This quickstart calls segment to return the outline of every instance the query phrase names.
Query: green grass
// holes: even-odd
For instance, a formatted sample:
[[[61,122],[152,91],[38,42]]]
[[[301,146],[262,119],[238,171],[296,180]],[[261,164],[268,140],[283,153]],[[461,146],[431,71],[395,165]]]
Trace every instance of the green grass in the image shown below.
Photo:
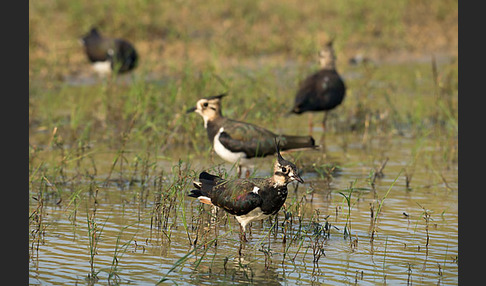
[[[162,87],[141,79],[128,86],[106,85],[102,84],[88,87],[76,87],[64,85],[59,93],[31,94],[30,145],[36,147],[51,144],[70,153],[74,147],[81,148],[105,145],[110,149],[129,149],[133,146],[149,146],[154,149],[164,151],[159,155],[166,155],[178,149],[189,148],[193,154],[202,155],[209,147],[201,117],[195,114],[185,114],[185,110],[194,105],[198,98],[216,94],[218,88],[208,88],[199,86],[220,86],[215,77],[203,73],[202,77],[196,75],[180,84],[176,80]],[[415,73],[430,73],[430,66],[425,64],[422,69],[407,71],[407,67],[400,66],[386,67],[373,75],[373,83],[347,80],[349,88],[345,101],[331,118],[328,133],[364,132],[373,134],[392,133],[420,136],[432,129],[435,134],[449,134],[452,141],[457,135],[457,94],[445,94],[440,98],[434,97],[432,77],[420,77],[421,84],[413,87],[417,80]],[[288,112],[293,95],[292,88],[278,94],[281,82],[288,82],[290,78],[275,78],[272,71],[264,70],[254,76],[267,82],[263,88],[269,93],[258,91],[260,83],[240,78],[234,80],[233,84],[242,86],[229,90],[230,96],[223,101],[223,113],[229,117],[259,124],[277,132],[284,132],[304,135],[307,131],[306,125],[308,115],[284,117],[278,115]],[[231,69],[223,78],[230,83]],[[79,152],[68,157],[81,159]],[[450,97],[454,103],[450,109],[447,105]],[[54,139],[51,133],[57,129]],[[400,87],[394,82],[401,82]],[[402,77],[396,80],[393,76]]]

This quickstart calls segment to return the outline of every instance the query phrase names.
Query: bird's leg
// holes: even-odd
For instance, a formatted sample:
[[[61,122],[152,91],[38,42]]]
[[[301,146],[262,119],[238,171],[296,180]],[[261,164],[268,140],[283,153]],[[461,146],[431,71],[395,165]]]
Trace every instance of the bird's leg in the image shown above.
[[[247,168],[246,169],[245,177],[248,178],[250,177],[250,170],[251,169]]]
[[[247,238],[246,237],[246,232],[244,228],[240,225],[240,241],[247,242],[248,242]]]
[[[322,122],[323,132],[325,131],[326,127],[326,123],[328,115],[328,111],[325,111],[324,114],[323,120]]]
[[[313,131],[313,116],[312,112],[310,112],[308,118],[309,134],[310,135],[312,135]]]
[[[240,240],[240,244],[238,252],[240,259],[242,254],[243,242],[242,244]]]
[[[320,149],[324,155],[324,159],[326,155],[326,147],[325,138],[326,133],[324,132],[323,132],[320,138]]]

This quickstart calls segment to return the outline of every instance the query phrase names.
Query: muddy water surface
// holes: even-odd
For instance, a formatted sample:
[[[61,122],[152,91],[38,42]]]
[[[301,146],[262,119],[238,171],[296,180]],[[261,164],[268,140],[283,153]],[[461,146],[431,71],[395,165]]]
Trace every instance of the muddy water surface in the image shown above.
[[[30,285],[110,285],[118,283],[124,285],[153,285],[159,282],[169,285],[257,284],[282,285],[334,284],[339,285],[415,284],[458,285],[458,191],[457,164],[442,163],[443,149],[438,139],[422,139],[419,155],[430,159],[411,162],[418,139],[396,136],[362,145],[362,135],[348,135],[345,153],[338,134],[326,137],[326,152],[318,151],[301,152],[283,155],[300,163],[304,171],[304,185],[291,185],[285,208],[280,211],[276,218],[253,223],[247,243],[240,244],[238,223],[233,217],[205,206],[187,196],[192,181],[207,162],[192,162],[187,178],[177,178],[177,170],[185,168],[172,162],[161,162],[166,171],[165,175],[155,176],[143,183],[111,182],[104,184],[95,180],[81,184],[57,187],[70,194],[68,201],[57,202],[47,196],[42,207],[42,233],[35,234],[35,225],[30,225],[29,280]],[[268,176],[273,157],[261,161],[256,172],[256,176]],[[39,210],[38,189],[34,187],[31,191],[30,211]],[[159,193],[168,191],[176,180],[179,184],[171,198]],[[317,161],[329,164],[321,168],[311,165]],[[325,175],[324,169],[334,167],[330,175]],[[220,168],[229,170],[231,166],[223,164]],[[412,178],[406,187],[406,175]],[[54,187],[46,185],[46,192]],[[383,171],[375,177],[381,166]]]

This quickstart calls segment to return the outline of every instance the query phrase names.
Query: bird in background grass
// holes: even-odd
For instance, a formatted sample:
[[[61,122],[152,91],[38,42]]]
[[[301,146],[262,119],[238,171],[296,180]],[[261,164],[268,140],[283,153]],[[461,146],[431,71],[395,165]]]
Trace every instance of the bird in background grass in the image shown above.
[[[137,65],[139,57],[133,44],[124,39],[104,37],[100,33],[97,28],[93,27],[90,32],[83,36],[80,40],[83,46],[88,59],[92,64],[94,70],[100,75],[106,75],[112,73],[112,72],[123,73],[133,70]]]
[[[336,69],[336,59],[333,44],[333,40],[330,40],[319,53],[320,69],[307,77],[300,84],[295,96],[294,105],[289,113],[300,114],[307,112],[317,112],[324,111],[324,116],[322,122],[323,131],[326,127],[326,121],[328,116],[328,112],[341,104],[346,94],[346,85]],[[309,124],[310,134],[312,134],[313,125],[312,120],[312,113],[309,117]]]
[[[276,215],[285,202],[288,193],[287,186],[291,182],[296,181],[300,183],[304,183],[295,164],[284,159],[280,153],[279,144],[275,142],[276,147],[277,159],[274,165],[272,177],[266,178],[240,178],[229,180],[202,171],[199,176],[199,181],[193,181],[195,190],[191,190],[189,196],[196,198],[202,203],[222,208],[227,212],[235,216],[240,225],[240,239],[246,242],[246,228],[248,224],[254,221],[264,219],[272,215]]]
[[[274,142],[276,138],[280,143],[280,150],[295,150],[303,148],[317,148],[315,141],[311,136],[301,136],[280,134],[278,135],[266,129],[256,125],[231,119],[223,116],[221,108],[221,100],[226,94],[219,95],[205,98],[198,100],[196,106],[187,110],[187,113],[195,112],[202,116],[210,143],[213,144],[214,151],[223,159],[233,164],[238,163],[237,173],[239,178],[242,172],[242,168],[246,168],[246,177],[249,177],[249,168],[251,165],[251,159],[257,157],[264,157],[268,155],[272,155],[276,153]]]

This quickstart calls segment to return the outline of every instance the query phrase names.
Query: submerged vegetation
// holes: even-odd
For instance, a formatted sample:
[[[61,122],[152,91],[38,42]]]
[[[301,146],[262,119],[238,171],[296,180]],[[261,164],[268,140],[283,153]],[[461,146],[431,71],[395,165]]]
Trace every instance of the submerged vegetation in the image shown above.
[[[457,1],[307,1],[245,1],[241,3],[210,1],[109,1],[91,2],[46,0],[29,2],[29,273],[31,285],[53,282],[127,284],[140,281],[154,283],[203,284],[209,281],[234,282],[337,281],[345,284],[433,282],[443,284],[457,284],[457,209],[458,107]],[[343,104],[329,114],[325,135],[318,128],[313,135],[320,150],[291,152],[287,155],[303,172],[305,185],[289,185],[289,195],[279,214],[264,221],[251,223],[248,243],[239,243],[237,221],[222,211],[186,198],[196,175],[205,170],[225,178],[235,176],[236,166],[228,165],[212,152],[201,118],[184,114],[199,98],[226,92],[230,95],[223,100],[223,115],[258,124],[278,133],[306,135],[309,114],[287,116],[299,81],[318,67],[316,55],[321,43],[334,36],[338,69],[348,88]],[[130,39],[140,52],[140,64],[132,73],[101,78],[92,73],[77,39],[96,24],[103,33]],[[274,158],[257,159],[252,176],[269,176]],[[45,272],[54,272],[61,259],[66,266],[54,279]],[[348,61],[362,54],[369,60],[356,65]],[[316,123],[323,117],[317,114],[312,117]]]

